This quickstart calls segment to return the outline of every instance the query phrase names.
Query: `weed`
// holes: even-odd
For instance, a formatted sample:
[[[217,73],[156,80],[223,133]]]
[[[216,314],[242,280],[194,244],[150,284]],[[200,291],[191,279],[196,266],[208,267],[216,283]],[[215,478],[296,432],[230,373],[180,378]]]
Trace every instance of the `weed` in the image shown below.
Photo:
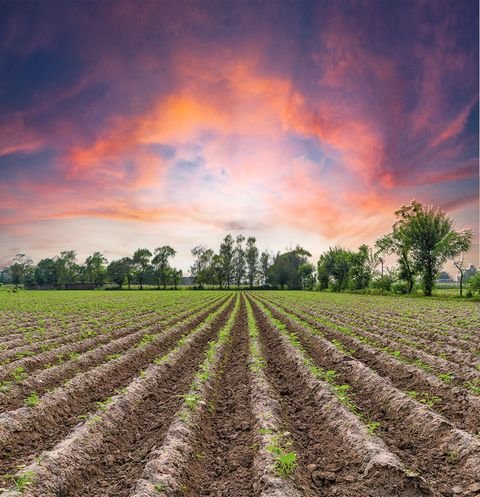
[[[117,353],[113,354],[106,356],[106,361],[109,361],[107,362],[120,358],[121,356],[121,354]]]
[[[139,342],[138,341],[137,347],[143,347],[151,343],[155,340],[155,336],[147,334],[146,335],[145,334]]]
[[[100,411],[104,412],[107,408],[113,401],[113,399],[112,397],[108,397],[103,401],[99,401],[95,403],[97,407]]]
[[[0,382],[0,393],[3,393],[7,391],[11,387],[12,383],[12,381],[6,380]]]

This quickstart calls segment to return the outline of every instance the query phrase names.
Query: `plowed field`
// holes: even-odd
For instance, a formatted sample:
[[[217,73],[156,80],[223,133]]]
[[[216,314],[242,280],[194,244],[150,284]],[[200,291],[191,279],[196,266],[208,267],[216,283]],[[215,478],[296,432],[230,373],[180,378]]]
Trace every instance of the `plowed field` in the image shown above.
[[[28,292],[0,295],[0,483],[2,496],[114,497],[196,496],[227,497],[414,497],[418,496],[469,497],[480,495],[480,310],[478,304],[450,299],[422,299],[305,292],[144,291],[140,292]]]

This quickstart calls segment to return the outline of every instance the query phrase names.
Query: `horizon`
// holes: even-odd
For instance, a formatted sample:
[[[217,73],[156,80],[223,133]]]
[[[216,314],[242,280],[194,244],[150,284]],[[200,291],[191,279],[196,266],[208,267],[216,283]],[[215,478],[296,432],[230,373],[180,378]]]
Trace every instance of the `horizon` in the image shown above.
[[[226,233],[254,235],[260,248],[275,252],[301,244],[317,260],[321,252],[336,244],[352,250],[390,231],[396,209],[414,199],[443,208],[455,221],[455,229],[472,228],[475,237],[465,263],[479,265],[478,71],[478,3],[469,0],[389,3],[380,1],[348,2],[318,2],[194,1],[137,3],[130,1],[89,3],[53,1],[0,2],[0,64],[3,80],[0,86],[0,265],[8,263],[17,252],[26,253],[36,261],[75,248],[81,261],[98,249],[110,260],[130,254],[137,248],[169,244],[177,250],[174,266],[189,270],[190,249],[200,244],[216,249]]]

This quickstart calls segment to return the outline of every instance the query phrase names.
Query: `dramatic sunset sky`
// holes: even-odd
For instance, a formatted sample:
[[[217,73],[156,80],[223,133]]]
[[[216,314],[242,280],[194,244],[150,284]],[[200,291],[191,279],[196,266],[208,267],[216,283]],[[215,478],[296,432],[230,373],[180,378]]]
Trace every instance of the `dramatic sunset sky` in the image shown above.
[[[468,262],[478,263],[478,2],[474,0],[391,1],[173,0],[141,1],[0,1],[0,263],[8,262],[16,252],[25,252],[35,260],[76,248],[80,259],[99,249],[110,259],[130,254],[137,248],[170,244],[179,252],[174,264],[187,270],[192,246],[202,243],[215,249],[226,232],[256,235],[259,247],[278,251],[298,243],[316,255],[334,243],[354,249],[390,230],[395,209],[413,198],[443,207],[456,221],[456,228],[474,228],[475,240]]]

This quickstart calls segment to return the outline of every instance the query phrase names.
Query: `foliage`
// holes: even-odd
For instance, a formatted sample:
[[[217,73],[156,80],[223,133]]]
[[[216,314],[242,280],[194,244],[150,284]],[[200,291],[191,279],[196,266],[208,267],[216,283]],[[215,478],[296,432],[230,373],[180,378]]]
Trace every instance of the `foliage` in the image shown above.
[[[302,276],[300,269],[304,264],[308,263],[308,259],[306,259],[312,255],[307,251],[297,245],[296,249],[283,254],[277,254],[272,265],[269,267],[269,277],[273,285],[282,289],[286,287],[289,289],[302,289]]]
[[[471,294],[480,293],[480,272],[476,272],[469,280],[468,284],[469,286],[469,290],[473,293]]]
[[[133,256],[133,262],[140,285],[140,289],[143,289],[143,285],[146,272],[149,264],[150,258],[152,254],[147,248],[141,248],[136,250]]]
[[[453,220],[441,210],[433,207],[425,207],[419,202],[413,200],[410,204],[402,206],[396,213],[397,220],[393,227],[392,233],[381,240],[379,245],[389,246],[391,251],[397,254],[401,271],[408,284],[409,294],[413,287],[413,274],[417,273],[421,276],[424,294],[430,296],[432,292],[437,275],[446,261],[470,249],[472,235],[471,231],[456,232],[453,228]]]
[[[163,285],[164,290],[167,285],[169,278],[171,275],[171,268],[169,264],[169,259],[175,256],[177,251],[168,245],[156,248],[154,252],[154,256],[152,260],[152,263],[154,267],[157,280],[157,287],[160,288],[160,281]]]

